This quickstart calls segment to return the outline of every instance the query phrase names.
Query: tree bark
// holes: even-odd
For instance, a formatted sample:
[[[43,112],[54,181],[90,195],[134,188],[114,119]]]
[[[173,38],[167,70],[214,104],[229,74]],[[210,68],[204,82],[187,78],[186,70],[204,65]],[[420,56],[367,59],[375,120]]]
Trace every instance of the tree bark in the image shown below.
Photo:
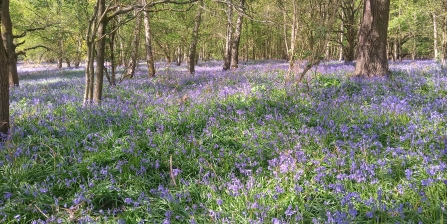
[[[3,41],[1,41],[0,45],[0,141],[5,141],[9,130],[9,90],[8,73],[7,58],[5,52],[6,52],[3,45]]]
[[[9,8],[10,4],[10,0],[3,0],[1,10],[1,18],[2,24],[1,28],[4,48],[6,50],[6,54],[8,61],[9,85],[13,87],[14,86],[19,86],[19,82],[17,68],[17,57],[15,51],[16,46],[14,44],[13,40],[14,40],[12,28],[12,22],[10,16],[10,12]]]
[[[393,48],[393,61],[399,60],[398,59],[398,42],[397,38],[395,39],[394,40],[392,44]]]
[[[435,13],[432,13],[433,25],[433,29],[434,33],[433,31],[434,36],[433,43],[434,55],[434,59],[437,60],[438,58],[438,46],[437,35],[438,37],[437,30],[437,22],[436,17],[437,17]]]
[[[81,62],[81,58],[82,52],[81,54],[82,48],[82,39],[81,37],[77,37],[77,40],[76,51],[74,65],[75,68],[79,68]]]
[[[84,105],[88,105],[88,104],[92,103],[93,96],[93,92],[94,72],[94,45],[93,40],[87,40],[87,56],[88,58],[85,73],[86,80],[84,96]]]
[[[104,38],[106,34],[106,28],[108,21],[106,14],[105,16],[106,11],[105,0],[99,0],[98,9],[99,21],[99,25],[97,30],[97,34],[98,39],[96,43],[96,60],[97,66],[96,64],[95,82],[93,96],[93,103],[100,104],[102,98],[103,82],[104,72],[105,66],[104,68],[105,56],[105,49],[106,39]]]
[[[359,32],[358,51],[356,66],[354,76],[371,77],[388,75],[387,44],[387,31],[389,18],[390,0],[364,0],[364,6],[363,17]]]
[[[143,16],[145,31],[145,41],[146,55],[146,59],[148,70],[148,78],[155,77],[155,66],[153,52],[152,45],[151,28],[149,15],[150,14],[146,11],[143,12]],[[143,4],[145,5],[147,0],[143,0]]]
[[[181,65],[183,57],[182,52],[182,48],[180,44],[177,48],[176,55],[176,65],[179,66]]]
[[[88,105],[93,103],[94,81],[95,68],[94,65],[95,43],[95,41],[97,38],[98,21],[102,14],[100,14],[99,9],[100,1],[97,1],[95,6],[94,11],[89,21],[88,26],[87,33],[85,38],[87,47],[87,63],[85,73],[85,82],[84,101],[84,105]]]
[[[242,31],[243,17],[243,12],[245,12],[245,0],[240,0],[239,8],[238,12],[238,18],[237,18],[235,30],[231,46],[231,69],[236,69],[238,68],[239,54],[239,48],[241,35]]]
[[[8,59],[6,50],[4,47],[3,39],[0,39],[0,141],[6,141],[9,130],[9,82]],[[0,22],[3,27],[3,20],[2,15],[4,11],[2,7],[6,7],[5,1],[0,0]]]
[[[416,51],[417,53],[416,43],[417,39],[416,41],[416,32],[414,32],[412,33],[413,39],[412,54],[412,60],[414,61],[416,58]],[[413,23],[416,24],[417,24],[417,20],[416,13],[414,13],[413,16]]]
[[[58,59],[58,69],[62,69],[64,56],[64,52],[63,51],[64,47],[63,34],[60,38],[62,39],[59,40],[58,47],[59,49],[57,51],[58,57],[57,61]]]
[[[224,61],[223,70],[229,70],[231,65],[231,46],[233,30],[232,25],[232,12],[233,8],[232,4],[232,0],[227,0],[227,11],[226,9],[227,21],[226,40],[224,56]]]
[[[401,63],[402,59],[402,47],[401,30],[401,26],[399,22],[398,27],[397,42],[398,46],[397,51],[398,49],[398,59]],[[399,9],[398,14],[399,12],[399,16],[400,18],[402,13],[401,11],[401,7],[399,4]]]
[[[126,66],[125,55],[124,41],[120,34],[120,30],[118,28],[117,32],[118,32],[117,34],[119,42],[119,57],[118,62],[119,60],[119,65],[124,66]],[[121,16],[119,16],[117,17],[118,23],[121,23]]]
[[[341,23],[340,28],[342,32],[340,34],[340,38],[339,55],[339,60],[340,62],[343,61],[343,56],[344,52],[343,48],[344,34],[343,30],[344,28],[344,23],[343,18],[344,20],[344,14],[342,11],[342,19]]]
[[[442,38],[442,66],[445,67],[446,67],[447,63],[447,17],[445,14],[444,17],[443,29]],[[445,6],[446,8],[447,6],[447,5]],[[446,10],[447,12],[447,7]]]
[[[91,104],[93,100],[93,94],[94,72],[95,72],[94,65],[94,48],[95,44],[96,34],[95,29],[96,31],[95,18],[96,14],[92,17],[89,22],[89,28],[88,32],[86,36],[87,50],[87,63],[85,73],[85,84],[84,101],[84,105]],[[95,8],[95,12],[97,10],[96,6]]]
[[[294,1],[296,0],[292,0],[293,15],[292,20],[292,25],[290,43],[290,49],[288,49],[289,55],[289,70],[288,68],[289,77],[293,72],[293,71],[295,60],[295,50],[297,33],[298,25],[298,7],[296,2]]]
[[[201,21],[202,14],[203,0],[200,0],[198,5],[197,8],[197,12],[194,21],[194,26],[193,31],[191,37],[191,42],[188,54],[188,69],[190,74],[194,74],[195,72],[196,57],[196,53],[197,45],[199,37],[199,29]]]
[[[114,19],[112,19],[111,30],[111,31],[109,35],[110,42],[109,40],[110,58],[110,66],[111,70],[110,75],[110,86],[116,86],[116,66],[117,68],[115,57],[115,48],[116,30],[116,20]]]

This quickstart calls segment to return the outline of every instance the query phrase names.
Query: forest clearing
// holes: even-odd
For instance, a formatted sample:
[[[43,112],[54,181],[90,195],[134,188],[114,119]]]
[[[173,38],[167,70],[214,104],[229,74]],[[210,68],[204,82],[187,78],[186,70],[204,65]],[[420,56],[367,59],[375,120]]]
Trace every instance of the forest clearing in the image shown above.
[[[363,223],[442,223],[446,216],[447,192],[446,160],[447,154],[447,76],[435,61],[407,61],[390,64],[392,75],[388,78],[360,79],[348,78],[355,66],[333,61],[322,64],[310,72],[306,84],[288,83],[283,79],[289,65],[284,61],[248,61],[236,71],[221,71],[220,62],[199,63],[195,76],[188,75],[186,66],[168,66],[162,62],[156,64],[159,75],[151,80],[146,78],[146,67],[139,65],[134,79],[126,80],[114,87],[106,87],[102,106],[82,105],[84,72],[74,70],[57,70],[21,76],[21,87],[11,89],[11,139],[0,150],[0,221],[7,223],[71,223],[138,223]]]

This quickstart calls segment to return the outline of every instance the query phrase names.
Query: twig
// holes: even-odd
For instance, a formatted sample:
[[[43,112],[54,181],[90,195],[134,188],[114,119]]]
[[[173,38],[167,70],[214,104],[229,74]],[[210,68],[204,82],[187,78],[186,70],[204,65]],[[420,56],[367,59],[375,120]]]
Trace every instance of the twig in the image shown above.
[[[47,218],[45,219],[49,219],[49,216],[42,211],[36,204],[34,204],[35,208],[43,215]]]

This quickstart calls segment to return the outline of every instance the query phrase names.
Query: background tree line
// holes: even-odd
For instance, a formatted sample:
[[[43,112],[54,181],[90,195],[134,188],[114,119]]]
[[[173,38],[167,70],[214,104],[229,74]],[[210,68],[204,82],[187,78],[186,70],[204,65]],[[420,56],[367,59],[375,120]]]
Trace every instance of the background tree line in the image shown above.
[[[238,56],[242,60],[288,59],[290,47],[290,33],[295,25],[296,33],[295,53],[297,59],[305,58],[312,33],[321,28],[321,24],[316,24],[315,9],[326,4],[334,4],[335,13],[324,55],[325,59],[342,59],[348,61],[354,61],[359,24],[361,17],[363,1],[353,0],[330,1],[326,0],[307,0],[303,1],[283,0],[270,1],[264,0],[255,1],[249,0],[204,0],[184,5],[174,5],[160,4],[150,9],[147,13],[151,23],[152,52],[156,61],[161,60],[178,63],[187,62],[190,44],[193,39],[194,24],[200,7],[200,25],[198,29],[196,54],[199,60],[222,59],[225,54],[227,34],[235,34],[240,31],[240,52]],[[26,41],[16,50],[21,51],[26,50],[26,55],[21,54],[19,58],[36,61],[59,62],[67,61],[67,66],[76,66],[87,57],[84,40],[89,17],[94,9],[95,1],[49,0],[15,1],[11,0],[10,10],[15,34],[20,34],[34,28],[46,28],[29,33],[15,42]],[[388,55],[390,59],[397,60],[404,58],[434,58],[441,59],[443,55],[445,32],[445,0],[424,1],[420,0],[408,1],[396,0],[391,1],[388,46]],[[113,40],[107,36],[106,42],[115,44],[114,53],[117,64],[124,65],[130,63],[126,59],[136,50],[132,46],[135,30],[144,30],[144,24],[136,18],[144,17],[142,11],[117,16],[110,26],[118,26]],[[107,0],[106,4],[125,6],[142,4],[140,0]],[[139,44],[138,59],[144,59],[144,44]],[[294,7],[299,21],[293,22]],[[139,32],[140,41],[144,39],[145,33]],[[234,30],[229,33],[229,26]],[[241,16],[239,24],[237,20]]]

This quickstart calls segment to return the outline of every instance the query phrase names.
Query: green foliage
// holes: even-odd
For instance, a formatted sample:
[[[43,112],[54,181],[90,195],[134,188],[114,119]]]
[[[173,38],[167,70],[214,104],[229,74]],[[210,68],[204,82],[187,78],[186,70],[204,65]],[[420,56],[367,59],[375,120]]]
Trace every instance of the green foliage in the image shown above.
[[[316,77],[317,82],[324,87],[340,87],[341,83],[341,80],[339,78],[335,77],[331,77],[326,75],[318,74]]]

